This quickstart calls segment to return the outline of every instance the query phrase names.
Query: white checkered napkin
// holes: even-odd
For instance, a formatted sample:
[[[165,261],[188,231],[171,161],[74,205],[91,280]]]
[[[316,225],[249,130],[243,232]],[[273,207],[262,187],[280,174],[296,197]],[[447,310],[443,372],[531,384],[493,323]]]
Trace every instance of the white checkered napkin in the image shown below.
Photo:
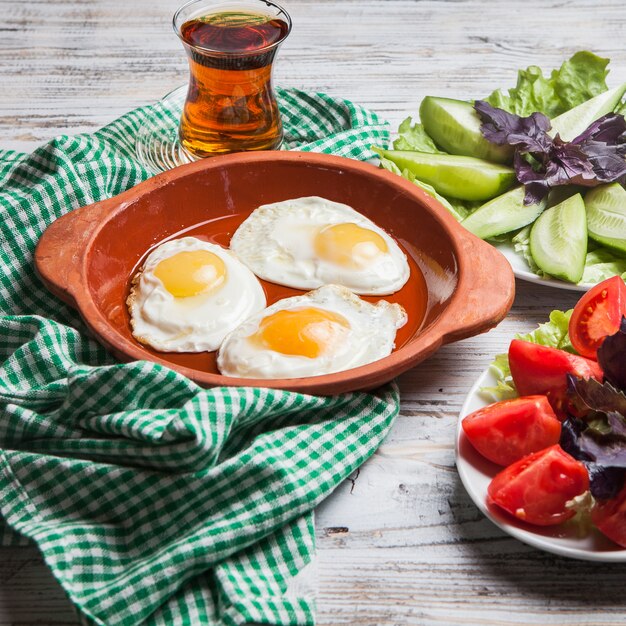
[[[288,583],[310,560],[314,550],[312,509],[373,452],[389,429],[398,409],[397,390],[392,385],[375,394],[353,394],[324,398],[261,389],[227,388],[204,390],[177,373],[150,362],[119,365],[87,334],[77,314],[47,293],[32,270],[32,254],[39,236],[54,219],[74,208],[120,193],[150,175],[134,157],[134,136],[146,119],[173,114],[160,106],[135,110],[91,136],[59,137],[29,155],[0,151],[0,486],[0,516],[16,533],[5,532],[0,543],[33,541],[87,623],[105,625],[242,624],[252,622],[282,625],[314,623],[313,598]],[[369,159],[369,145],[388,142],[387,129],[374,114],[346,101],[294,90],[278,90],[288,147]]]

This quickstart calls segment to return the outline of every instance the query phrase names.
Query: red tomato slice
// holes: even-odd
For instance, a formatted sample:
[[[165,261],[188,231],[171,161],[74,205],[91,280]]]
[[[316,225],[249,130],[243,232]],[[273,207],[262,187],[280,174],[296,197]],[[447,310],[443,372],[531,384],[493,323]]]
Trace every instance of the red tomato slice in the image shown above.
[[[600,531],[620,546],[626,548],[626,484],[621,491],[615,498],[608,500],[599,502],[592,511],[592,521]]]
[[[474,412],[463,419],[462,427],[471,444],[486,458],[499,465],[508,465],[531,453],[544,449],[559,442],[561,431],[561,425],[550,405],[546,396],[534,395],[495,403]]]
[[[547,396],[558,416],[561,412],[567,386],[566,374],[570,373],[577,377],[586,379],[593,378],[601,381],[603,377],[602,372],[597,362],[561,350],[524,341],[515,339],[510,344],[508,355],[509,363],[512,377],[518,392],[521,396],[541,394]]]
[[[626,315],[626,285],[620,276],[615,276],[598,284],[588,291],[579,301],[573,311],[569,324],[569,335],[573,346],[577,352],[583,356],[595,359],[597,350],[607,336],[615,334],[619,329],[622,317]]]
[[[506,468],[494,477],[488,488],[489,500],[519,519],[534,525],[548,526],[558,524],[572,517],[576,512],[565,507],[566,503],[589,489],[588,473],[585,466],[562,450],[558,444],[527,456]]]

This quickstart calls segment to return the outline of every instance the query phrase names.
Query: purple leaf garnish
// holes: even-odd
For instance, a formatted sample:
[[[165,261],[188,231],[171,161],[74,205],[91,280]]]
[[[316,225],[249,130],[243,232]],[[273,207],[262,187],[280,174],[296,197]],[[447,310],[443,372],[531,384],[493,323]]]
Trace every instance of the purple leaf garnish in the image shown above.
[[[606,337],[597,352],[597,356],[598,362],[603,371],[606,380],[615,387],[622,390],[626,393],[626,317],[622,317],[620,328],[616,334]]]
[[[608,382],[600,383],[594,379],[585,380],[567,375],[569,408],[575,415],[570,414],[563,424],[560,444],[573,457],[585,463],[589,471],[591,493],[597,498],[609,498],[615,496],[621,489],[626,478],[626,395]]]
[[[573,184],[591,187],[610,182],[626,182],[626,121],[622,115],[610,113],[595,121],[582,133],[569,143],[558,136],[551,138],[547,131],[551,128],[550,121],[544,114],[536,112],[524,118],[490,105],[484,101],[476,101],[474,107],[482,121],[481,132],[486,139],[498,145],[508,144],[514,147],[514,164],[517,180],[525,186],[524,204],[528,205],[536,203],[543,199],[552,188],[563,185]]]
[[[573,401],[579,412],[586,414],[590,412],[597,412],[608,413],[614,411],[626,415],[626,394],[620,390],[614,387],[611,383],[606,381],[602,383],[592,378],[588,379],[580,379],[570,374],[567,374],[567,389],[568,397]]]
[[[611,145],[623,145],[623,148],[626,152],[626,146],[624,144],[626,129],[626,121],[622,115],[613,113],[609,113],[591,123],[588,128],[570,142],[576,144],[581,144],[588,141],[596,141]]]
[[[551,126],[549,118],[540,112],[536,112],[527,117],[521,117],[490,105],[484,101],[476,101],[474,107],[482,120],[481,131],[484,137],[493,143],[500,145],[508,144],[517,147],[523,152],[540,152],[548,149],[552,140],[547,133]]]

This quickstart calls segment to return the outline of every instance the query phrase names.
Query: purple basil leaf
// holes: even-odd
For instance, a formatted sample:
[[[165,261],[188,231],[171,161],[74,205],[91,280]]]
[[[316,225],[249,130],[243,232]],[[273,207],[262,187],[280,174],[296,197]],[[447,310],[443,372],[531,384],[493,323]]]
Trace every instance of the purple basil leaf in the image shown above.
[[[518,116],[479,100],[473,104],[481,120],[481,132],[486,139],[498,145],[510,145],[514,147],[514,164],[517,180],[525,186],[524,205],[539,203],[554,187],[574,184],[589,187],[611,182],[626,182],[626,121],[622,115],[611,113],[596,120],[582,133],[571,142],[563,141],[558,134],[553,140],[547,132],[551,127],[549,119],[538,111],[525,118]]]
[[[606,182],[614,182],[623,180],[626,176],[626,143],[610,145],[594,140],[588,140],[580,145],[593,169],[595,178],[599,183]]]
[[[590,480],[590,491],[595,498],[606,499],[613,497],[622,489],[626,479],[626,469],[622,466],[612,464],[619,455],[605,454],[603,448],[587,434],[588,428],[584,422],[570,415],[562,425],[560,444],[563,449],[574,458],[584,463],[588,469]],[[622,449],[626,450],[626,441],[622,441]]]
[[[484,137],[493,143],[500,145],[508,144],[514,146],[523,152],[544,152],[548,150],[552,141],[547,132],[551,127],[549,118],[542,113],[536,112],[527,117],[522,117],[492,106],[486,102],[478,100],[474,103],[474,107],[481,119],[481,131]]]
[[[587,142],[581,146],[587,155],[594,172],[595,178],[599,183],[621,181],[626,175],[626,158],[620,152],[618,146],[611,146],[593,141],[595,142]]]
[[[578,145],[590,141],[595,141],[610,145],[618,145],[626,143],[626,120],[623,115],[611,113],[599,118],[590,124],[588,128],[570,142]]]
[[[538,203],[546,197],[550,191],[550,187],[545,180],[545,172],[541,169],[535,170],[525,157],[526,156],[516,151],[514,155],[514,167],[516,174],[517,180],[524,185],[525,191],[524,204],[527,206]]]
[[[525,206],[530,206],[534,204],[537,204],[543,200],[548,194],[550,190],[549,186],[538,183],[528,183],[524,185],[525,193],[523,202]]]
[[[589,473],[590,483],[590,490],[594,498],[603,500],[613,498],[617,496],[626,482],[626,470],[619,468],[605,467],[592,464],[587,467]]]
[[[528,205],[543,199],[549,192],[551,188],[564,185],[576,184],[588,186],[597,184],[593,168],[586,154],[582,151],[581,147],[563,142],[557,138],[552,145],[547,153],[539,155],[533,154],[533,157],[539,156],[543,158],[537,170],[530,165],[525,157],[516,152],[514,156],[514,166],[518,181],[525,185],[526,194],[524,202]]]
[[[594,180],[594,171],[592,165],[589,161],[588,157],[580,146],[565,142],[556,137],[549,153],[549,160],[546,167],[546,180],[550,187],[574,183],[589,186],[589,182]]]
[[[593,461],[592,457],[582,452],[579,445],[580,436],[586,427],[585,422],[570,415],[562,424],[561,434],[559,443],[563,450],[578,460],[586,463]]]
[[[588,158],[592,166],[596,179],[600,182],[617,182],[626,176],[626,119],[621,115],[612,113],[602,117],[595,121],[582,133],[570,143],[579,145]]]
[[[592,411],[593,412],[600,412],[605,414],[616,413],[626,416],[626,395],[607,382],[601,383],[592,378],[586,380],[578,378],[568,373],[567,380],[568,399],[576,406],[579,413]]]
[[[607,413],[608,424],[610,428],[612,433],[617,436],[624,438],[626,443],[626,419],[623,414],[616,411],[612,411]]]
[[[592,461],[599,465],[607,467],[616,467],[626,469],[626,441],[620,438],[614,438],[610,436],[599,436],[592,433],[591,429],[586,429],[580,436],[578,443],[580,449],[582,453],[590,457]]]
[[[626,394],[626,317],[622,317],[620,329],[613,335],[606,338],[598,350],[597,355],[598,362],[604,373],[605,380],[618,389],[623,390]]]
[[[573,457],[585,463],[589,471],[590,479],[590,489],[594,497],[603,499],[612,497],[620,491],[626,479],[626,394],[607,382],[601,383],[593,379],[583,380],[567,374],[567,394],[570,410],[575,412],[578,417],[570,414],[562,425],[561,446]]]

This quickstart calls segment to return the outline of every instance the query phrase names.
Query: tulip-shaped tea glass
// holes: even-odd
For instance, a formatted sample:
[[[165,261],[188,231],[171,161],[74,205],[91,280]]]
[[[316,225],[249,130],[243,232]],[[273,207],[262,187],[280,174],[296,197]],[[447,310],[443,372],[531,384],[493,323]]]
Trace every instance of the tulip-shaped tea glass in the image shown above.
[[[282,128],[278,107],[272,86],[272,69],[277,49],[291,30],[291,19],[284,9],[270,0],[246,0],[232,1],[193,0],[180,8],[173,17],[173,25],[187,52],[190,71],[190,79],[179,127],[179,140],[184,150],[193,158],[249,150],[277,149],[282,139]]]

